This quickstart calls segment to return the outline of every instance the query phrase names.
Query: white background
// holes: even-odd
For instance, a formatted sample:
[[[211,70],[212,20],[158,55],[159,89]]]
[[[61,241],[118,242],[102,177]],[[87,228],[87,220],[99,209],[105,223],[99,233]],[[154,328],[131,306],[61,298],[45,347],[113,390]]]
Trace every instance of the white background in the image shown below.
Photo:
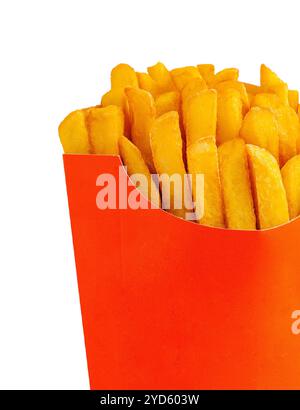
[[[0,388],[20,389],[85,389],[89,387],[77,287],[60,145],[57,134],[57,125],[70,110],[99,103],[101,94],[108,90],[110,69],[119,62],[127,62],[140,71],[160,60],[170,67],[214,62],[218,70],[227,66],[239,66],[242,80],[255,82],[259,81],[259,64],[264,61],[288,82],[291,88],[300,88],[299,33],[299,1],[215,1],[185,0],[135,1],[131,0],[115,1],[65,0],[53,1],[12,0],[0,2],[0,109],[0,171],[1,175],[0,208]]]

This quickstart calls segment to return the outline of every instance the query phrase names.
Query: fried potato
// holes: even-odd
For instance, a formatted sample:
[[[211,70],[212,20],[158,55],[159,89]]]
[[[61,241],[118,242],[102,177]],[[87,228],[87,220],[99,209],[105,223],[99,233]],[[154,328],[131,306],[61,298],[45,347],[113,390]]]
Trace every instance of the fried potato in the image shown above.
[[[183,88],[187,83],[187,82],[193,78],[201,78],[200,74],[197,68],[193,66],[187,66],[185,67],[177,68],[172,70],[170,73],[173,81],[178,91],[181,91]]]
[[[297,112],[299,101],[299,94],[297,90],[288,90],[288,97],[289,105]]]
[[[229,88],[218,94],[217,128],[216,134],[218,144],[221,144],[226,141],[239,137],[239,133],[241,128],[243,117],[243,105],[240,93],[237,89]]]
[[[111,74],[111,88],[117,88],[134,87],[138,87],[138,80],[135,72],[133,68],[126,64],[120,64],[118,65],[112,69]]]
[[[219,83],[225,81],[237,81],[238,79],[239,74],[239,70],[235,68],[227,68],[225,69],[224,69],[215,74],[213,78],[211,83],[209,85],[213,87],[214,87]]]
[[[199,77],[195,78],[193,78],[188,81],[183,88],[181,92],[182,99],[183,103],[187,98],[196,94],[206,89],[207,89],[207,87],[206,83],[203,78]]]
[[[220,93],[225,92],[223,91],[232,88],[230,89],[235,89],[239,91],[242,100],[243,106],[243,115],[245,115],[249,110],[250,106],[248,94],[246,90],[246,89],[245,85],[241,82],[233,80],[227,80],[229,81],[224,81],[217,84],[216,83],[215,89]]]
[[[150,130],[156,115],[156,110],[154,100],[151,94],[147,91],[135,88],[126,88],[125,91],[128,100],[131,122],[131,137],[133,142],[140,150],[151,172],[154,169],[150,141]]]
[[[183,106],[183,120],[186,133],[187,146],[193,143],[202,137],[215,136],[216,134],[217,108],[217,95],[216,90],[204,90],[186,99]]]
[[[256,229],[256,220],[251,190],[250,180],[247,159],[246,148],[244,140],[237,138],[226,142],[218,147],[220,174],[221,184],[224,203],[226,226],[231,229]]]
[[[147,70],[152,79],[156,82],[158,89],[159,93],[165,93],[171,91],[175,91],[176,89],[175,85],[173,81],[170,73],[163,63],[159,62],[153,66],[147,68]]]
[[[159,94],[159,91],[157,83],[151,78],[149,74],[137,72],[137,76],[139,85],[140,88],[147,91],[151,93],[154,98]]]
[[[63,147],[65,153],[80,154],[86,154],[90,153],[90,146],[88,132],[86,125],[86,112],[83,110],[77,110],[70,113],[60,124],[58,129],[59,133],[60,140]]]
[[[246,143],[256,145],[263,148],[268,149],[278,161],[279,157],[279,139],[278,126],[276,118],[273,112],[265,108],[257,107],[253,107],[246,115],[243,121],[240,133],[241,138],[243,138]]]
[[[129,109],[127,99],[123,88],[113,88],[102,96],[101,103],[102,106],[105,107],[110,105],[114,105],[119,106],[123,110],[124,118],[124,135],[129,137],[130,135],[130,124]]]
[[[252,84],[244,82],[243,83],[244,85],[248,94],[252,94],[254,95],[260,92],[262,92],[261,87],[257,85]]]
[[[296,155],[287,162],[281,170],[282,177],[287,197],[288,204],[289,208],[290,218],[292,219],[300,215],[300,155]]]
[[[124,116],[120,107],[112,105],[99,108],[92,108],[88,110],[87,117],[87,125],[92,151],[91,153],[107,155],[119,155],[118,142],[119,137],[123,135],[124,129]]]
[[[251,102],[251,107],[257,106],[263,108],[275,109],[281,107],[282,103],[280,99],[276,94],[268,93],[257,93],[253,98]]]
[[[253,193],[259,229],[264,229],[271,228],[282,224],[288,222],[289,218],[288,205],[285,191],[279,167],[277,162],[273,155],[263,148],[258,147],[254,145],[248,144],[247,146],[248,160]]]
[[[297,151],[300,147],[300,126],[297,114],[295,112],[291,107],[287,106],[282,106],[274,110],[278,124],[279,136],[279,162],[281,167],[292,157],[297,154]]]
[[[182,156],[182,141],[179,124],[179,117],[177,112],[173,111],[164,114],[156,119],[153,124],[150,135],[153,159],[156,171],[160,175],[164,174],[172,178],[176,173],[179,179],[180,187],[176,183],[170,184],[170,190],[166,190],[162,195],[163,207],[167,207],[168,210],[175,215],[182,218],[186,218],[187,209],[183,206],[179,209],[175,208],[176,202],[183,205],[189,203],[192,208],[192,199],[189,184],[184,184],[185,176],[186,172]]]
[[[262,64],[260,70],[260,81],[262,89],[266,92],[272,92],[276,94],[280,99],[283,104],[288,105],[288,87],[286,83],[285,83],[269,68],[266,65]]]
[[[150,202],[151,198],[153,202],[158,208],[161,205],[160,200],[160,196],[159,191],[153,181],[149,170],[144,160],[140,151],[127,137],[121,136],[118,141],[120,155],[124,165],[127,167],[127,172],[129,176],[136,174],[140,174],[144,175],[147,179],[148,183],[148,190],[144,190],[142,186],[137,187],[142,193]]]
[[[192,177],[192,189],[194,200],[195,202],[196,190],[196,175],[204,174],[204,215],[199,221],[200,224],[218,227],[225,227],[224,221],[222,197],[221,191],[218,158],[218,153],[214,137],[208,137],[206,138],[202,138],[188,146],[187,151],[188,170]],[[196,205],[196,213],[200,214]]]
[[[156,110],[156,111],[157,116],[160,116],[165,113],[171,111],[175,111],[179,112],[180,110],[180,96],[179,92],[175,91],[170,91],[159,95],[155,100]]]
[[[212,80],[214,76],[215,69],[214,65],[210,64],[199,64],[198,66],[197,64],[198,71],[199,71],[201,76],[205,81],[206,83],[210,83]]]

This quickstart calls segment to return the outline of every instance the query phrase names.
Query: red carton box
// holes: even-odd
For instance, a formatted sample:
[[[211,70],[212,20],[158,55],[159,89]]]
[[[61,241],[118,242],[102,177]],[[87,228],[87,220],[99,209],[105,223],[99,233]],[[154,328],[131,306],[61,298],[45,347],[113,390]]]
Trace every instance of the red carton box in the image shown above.
[[[300,218],[285,225],[265,231],[236,231],[207,227],[182,220],[160,209],[98,209],[96,200],[99,189],[96,182],[99,175],[108,173],[115,177],[117,191],[123,177],[128,179],[119,157],[91,155],[64,155],[64,162],[81,306],[91,389],[300,389],[300,251]]]

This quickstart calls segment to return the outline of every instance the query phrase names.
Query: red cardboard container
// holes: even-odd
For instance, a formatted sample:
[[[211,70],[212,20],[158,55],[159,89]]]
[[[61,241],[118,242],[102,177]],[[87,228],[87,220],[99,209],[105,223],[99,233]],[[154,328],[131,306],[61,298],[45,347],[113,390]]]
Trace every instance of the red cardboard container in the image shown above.
[[[118,186],[120,157],[89,155],[64,155],[64,162],[81,306],[91,389],[300,389],[300,337],[295,319],[300,308],[300,218],[283,226],[263,231],[234,231],[207,227],[182,220],[159,209],[113,209],[99,210],[96,205],[97,188],[96,179],[100,174],[109,173],[116,177]]]

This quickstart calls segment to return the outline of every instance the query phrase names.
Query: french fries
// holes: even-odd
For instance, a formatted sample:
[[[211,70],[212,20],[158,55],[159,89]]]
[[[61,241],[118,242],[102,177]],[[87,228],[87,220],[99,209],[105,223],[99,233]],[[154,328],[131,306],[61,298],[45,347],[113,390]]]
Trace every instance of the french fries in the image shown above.
[[[287,162],[281,170],[283,182],[286,192],[289,209],[291,219],[296,218],[300,213],[300,182],[299,184],[300,178],[300,155],[296,155]]]
[[[124,131],[124,118],[123,113],[120,107],[112,105],[101,108],[98,107],[89,109],[87,115],[87,127],[89,135],[92,152],[96,154],[104,154],[119,155],[118,143],[119,137],[123,135]]]
[[[152,79],[155,81],[160,94],[165,93],[171,91],[175,91],[176,89],[175,85],[173,81],[170,73],[167,69],[163,63],[159,62],[155,65],[150,67],[149,66],[147,70]]]
[[[58,129],[61,143],[63,147],[65,153],[82,154],[89,154],[91,151],[88,133],[86,126],[86,114],[84,110],[77,110],[70,113],[60,124]]]
[[[219,227],[224,227],[224,218],[219,171],[218,156],[218,152],[214,137],[209,137],[205,138],[201,138],[187,147],[187,154],[188,170],[192,177],[192,191],[194,196],[196,192],[196,175],[204,175],[204,215],[199,221],[200,224]],[[196,209],[196,214],[201,212]]]
[[[212,136],[216,136],[217,112],[217,94],[215,90],[207,89],[190,96],[185,99],[183,107],[183,120],[185,128],[187,142],[187,146],[195,142],[200,138]]]
[[[256,219],[252,197],[245,142],[239,138],[235,138],[220,145],[218,149],[221,184],[224,202],[225,217],[226,221],[226,226],[231,229],[242,229],[246,230],[251,229],[256,229]]]
[[[273,112],[267,109],[258,107],[253,107],[246,115],[243,121],[242,126],[240,131],[240,135],[245,141],[247,143],[260,146],[260,147],[268,149],[272,153],[274,157],[278,160],[279,156],[279,140],[278,127],[275,115],[274,116]]]
[[[289,215],[286,194],[282,180],[278,164],[275,158],[265,149],[248,143],[247,148],[249,163],[250,175],[252,183],[258,225],[260,229],[272,228],[272,227],[280,225],[289,221]]]
[[[127,137],[121,136],[118,141],[120,155],[122,160],[124,164],[127,168],[127,172],[130,177],[134,177],[134,175],[144,175],[147,180],[147,190],[143,191],[143,185],[138,187],[142,193],[148,200],[152,200],[157,207],[161,206],[159,190],[158,189],[152,180],[150,172],[142,156],[140,151]],[[134,178],[132,182],[135,182]]]
[[[126,88],[125,91],[128,101],[130,111],[131,123],[131,134],[132,140],[140,150],[145,160],[151,171],[154,170],[151,147],[150,144],[150,131],[156,116],[155,102],[151,94],[144,90],[133,88]]]
[[[147,68],[147,72],[137,72],[127,64],[119,64],[111,70],[111,89],[101,97],[101,105],[71,112],[59,125],[59,136],[65,153],[76,154],[119,155],[136,187],[157,206],[161,206],[176,216],[185,219],[192,219],[203,225],[242,230],[269,229],[285,223],[300,215],[300,116],[299,95],[297,90],[289,89],[287,83],[263,63],[260,70],[260,86],[238,80],[239,70],[235,68],[226,68],[216,73],[213,64],[202,64],[177,68],[169,71],[163,63],[159,62]],[[137,175],[144,176],[149,183],[146,189],[139,183]],[[159,188],[150,182],[155,178],[150,174],[156,174],[160,181]],[[162,182],[165,177],[170,177],[168,194]],[[203,197],[198,195],[198,183],[203,180]],[[171,178],[175,174],[181,178],[181,186]]]
[[[224,89],[219,95],[218,93],[217,127],[217,131],[216,132],[218,145],[226,141],[239,137],[239,133],[242,125],[243,115],[243,106],[242,99],[240,93],[237,89],[233,88]]]
[[[188,201],[187,208],[192,210],[192,200],[190,188],[186,183],[186,171],[182,156],[182,142],[179,124],[179,117],[177,112],[171,111],[157,118],[153,123],[151,130],[151,146],[154,164],[157,173],[170,179],[170,190],[162,193],[163,207],[167,205],[170,212],[177,216],[184,218],[186,217],[186,208],[177,207],[176,204],[182,204],[184,199]]]

